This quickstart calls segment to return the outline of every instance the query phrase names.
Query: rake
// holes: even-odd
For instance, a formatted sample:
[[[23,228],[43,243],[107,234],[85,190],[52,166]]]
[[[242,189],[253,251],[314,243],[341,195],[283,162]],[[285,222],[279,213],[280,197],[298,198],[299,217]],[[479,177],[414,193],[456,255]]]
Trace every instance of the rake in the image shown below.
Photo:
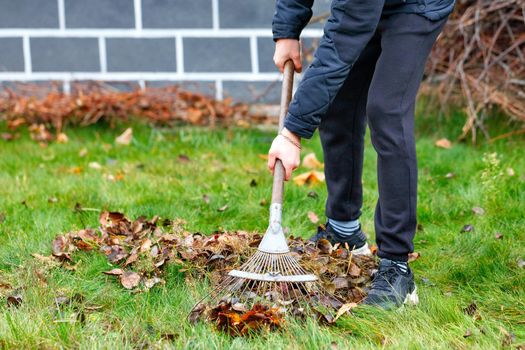
[[[257,249],[256,253],[237,269],[231,270],[228,274],[209,295],[195,305],[194,310],[202,304],[203,300],[209,298],[213,301],[229,303],[244,310],[250,310],[257,304],[264,305],[284,311],[290,310],[294,313],[298,311],[304,313],[313,306],[318,312],[321,307],[324,311],[330,306],[337,307],[339,303],[336,298],[324,291],[316,275],[308,272],[289,249],[281,223],[284,185],[284,168],[281,161],[277,160],[275,164],[269,225]],[[294,66],[292,61],[288,61],[285,65],[282,87],[279,122],[279,132],[283,127],[284,119],[287,113],[292,94]]]

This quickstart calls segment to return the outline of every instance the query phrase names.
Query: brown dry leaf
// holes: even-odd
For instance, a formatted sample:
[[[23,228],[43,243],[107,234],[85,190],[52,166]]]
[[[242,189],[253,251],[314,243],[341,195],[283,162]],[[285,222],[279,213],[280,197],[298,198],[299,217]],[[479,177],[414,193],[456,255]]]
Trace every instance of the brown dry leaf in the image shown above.
[[[184,154],[179,154],[178,159],[179,162],[182,163],[186,163],[190,162],[190,160],[189,156],[188,156]]]
[[[334,322],[344,314],[350,311],[354,308],[358,306],[358,305],[359,304],[351,302],[353,303],[347,303],[341,306],[338,311],[333,321]]]
[[[357,277],[361,276],[362,271],[355,263],[351,263],[350,266],[348,273],[349,275],[353,277]]]
[[[472,211],[475,215],[477,215],[481,216],[485,214],[485,210],[481,207],[474,207],[473,206]]]
[[[309,169],[319,169],[323,167],[323,164],[317,159],[315,154],[313,153],[308,153],[303,159],[302,166]]]
[[[443,139],[440,139],[435,142],[435,146],[439,147],[440,148],[449,149],[453,146],[452,145],[451,141],[445,138],[441,138]]]
[[[59,133],[56,138],[56,142],[59,143],[64,144],[68,143],[69,140],[67,135],[64,133]]]
[[[7,295],[6,302],[8,307],[18,307],[22,304],[23,300],[23,298],[22,294],[17,291],[16,292],[8,296]]]
[[[415,261],[420,258],[420,253],[418,252],[413,252],[408,254],[408,261],[409,263]]]
[[[307,215],[309,219],[313,224],[317,224],[319,221],[319,217],[312,211],[308,211]]]
[[[226,211],[229,207],[228,204],[225,205],[217,209],[217,211],[222,212]]]
[[[120,281],[123,287],[127,289],[132,289],[138,286],[141,280],[141,276],[137,273],[132,271],[125,271],[124,273],[120,275]]]
[[[115,139],[115,143],[122,145],[128,145],[131,143],[133,136],[133,131],[131,127],[129,128],[128,128],[119,136]]]
[[[45,265],[46,267],[51,268],[57,267],[60,266],[60,263],[55,259],[53,255],[48,256],[44,256],[40,254],[36,253],[34,253],[30,255]]]
[[[144,286],[146,289],[150,289],[156,285],[157,284],[163,284],[166,282],[162,279],[157,277],[153,277],[153,278],[146,279],[144,282]]]
[[[264,160],[268,160],[268,154],[259,154],[257,155],[260,159]]]
[[[327,239],[321,238],[317,243],[317,247],[323,255],[324,254],[331,254],[333,248],[331,243]]]
[[[109,271],[106,271],[102,272],[103,274],[117,276],[121,276],[124,272],[123,270],[119,268],[116,268]]]
[[[324,173],[319,171],[312,170],[301,174],[294,177],[293,180],[297,185],[302,186],[306,184],[307,184],[311,185],[320,183],[325,181],[325,177]]]
[[[2,132],[1,137],[4,141],[10,141],[14,140],[15,136],[13,134],[9,133],[3,133]]]

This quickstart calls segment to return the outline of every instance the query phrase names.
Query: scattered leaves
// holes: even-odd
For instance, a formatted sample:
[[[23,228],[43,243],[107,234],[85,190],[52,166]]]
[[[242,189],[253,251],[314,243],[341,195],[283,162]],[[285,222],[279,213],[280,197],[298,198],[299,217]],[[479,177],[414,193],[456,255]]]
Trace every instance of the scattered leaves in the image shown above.
[[[18,307],[22,304],[23,300],[22,294],[18,290],[16,291],[8,296],[7,295],[6,302],[8,307]]]
[[[461,233],[466,233],[475,231],[474,230],[474,226],[470,224],[467,224],[463,226],[461,230]]]
[[[310,198],[314,199],[318,199],[319,197],[319,195],[314,191],[309,191],[307,195]]]
[[[347,303],[342,306],[339,309],[333,321],[334,322],[344,314],[351,311],[354,308],[358,306],[358,304],[356,303]]]
[[[408,254],[408,262],[410,263],[419,259],[420,257],[420,253],[418,252],[413,252]]]
[[[485,214],[485,210],[481,207],[474,207],[473,206],[472,211],[475,215],[477,215],[481,216]]]
[[[93,169],[98,170],[102,169],[102,165],[97,162],[90,162],[88,165],[89,168]]]
[[[68,143],[69,139],[67,135],[66,134],[62,132],[63,133],[59,133],[56,137],[56,142],[59,143],[64,144]]]
[[[238,311],[229,303],[222,303],[210,311],[210,320],[215,322],[218,329],[227,333],[233,336],[242,336],[254,332],[260,331],[264,329],[271,330],[281,327],[284,321],[277,309],[267,307],[256,303],[251,310],[245,311]]]
[[[521,258],[518,258],[517,261],[517,266],[520,268],[525,268],[525,260]]]
[[[190,157],[185,154],[179,154],[178,157],[178,161],[181,163],[186,163],[190,162]]]
[[[477,305],[475,302],[471,302],[468,306],[463,309],[463,312],[468,315],[471,316],[472,316],[476,313],[478,308],[477,309]]]
[[[56,265],[66,268],[72,264],[72,256],[78,251],[88,251],[102,253],[115,266],[104,274],[118,278],[124,289],[133,290],[147,290],[165,282],[162,277],[163,267],[170,263],[187,266],[181,270],[197,278],[206,276],[213,286],[223,279],[227,271],[240,265],[260,243],[262,236],[242,231],[232,232],[217,231],[208,236],[186,231],[182,220],[162,220],[156,216],[148,220],[142,216],[132,221],[122,213],[103,211],[99,217],[99,229],[85,229],[60,235],[52,241],[52,256],[48,257],[35,255],[36,259],[52,263],[55,259]],[[328,240],[321,240],[317,245],[301,238],[290,237],[289,244],[291,252],[299,258],[306,269],[317,274],[324,285],[333,292],[334,296],[344,302],[326,301],[335,310],[340,310],[344,303],[358,303],[364,298],[371,283],[371,277],[377,266],[375,258],[371,256],[353,256],[348,247],[332,246]],[[281,324],[282,312],[268,308],[247,310],[244,306],[234,302],[234,305],[211,306],[215,311],[215,321],[219,328],[232,334],[246,334],[253,330],[278,328]],[[190,320],[195,321],[205,314],[208,320],[209,305],[190,315]],[[320,313],[325,322],[333,322],[334,318]],[[300,314],[305,311],[295,310]]]
[[[317,159],[315,154],[314,153],[310,153],[306,155],[305,155],[303,159],[302,166],[309,169],[319,169],[323,167],[323,164]]]
[[[127,289],[132,289],[138,286],[141,280],[141,276],[137,273],[132,271],[124,271],[120,276],[120,281],[123,287]]]
[[[226,211],[229,207],[229,206],[230,205],[226,204],[221,207],[217,209],[217,211],[222,212]]]
[[[133,131],[131,127],[129,128],[128,128],[120,135],[115,139],[115,143],[122,145],[128,145],[131,143],[133,136]]]
[[[317,214],[316,214],[312,211],[308,211],[307,215],[311,223],[316,224],[319,222],[319,218]]]
[[[325,177],[324,173],[319,171],[312,170],[299,175],[298,175],[293,178],[294,183],[300,186],[304,186],[305,184],[312,185],[320,183],[325,181]]]
[[[449,149],[453,146],[452,145],[451,141],[445,138],[441,138],[443,139],[440,139],[435,142],[435,146],[440,148]]]

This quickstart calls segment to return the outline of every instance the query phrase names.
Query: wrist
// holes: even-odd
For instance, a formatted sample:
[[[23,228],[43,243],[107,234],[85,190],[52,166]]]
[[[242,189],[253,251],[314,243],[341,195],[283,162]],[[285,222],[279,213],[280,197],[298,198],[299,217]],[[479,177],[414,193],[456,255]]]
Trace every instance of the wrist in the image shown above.
[[[295,142],[299,144],[301,143],[301,137],[295,134],[284,127],[283,128],[281,131],[281,132],[284,136],[288,137],[294,141]]]

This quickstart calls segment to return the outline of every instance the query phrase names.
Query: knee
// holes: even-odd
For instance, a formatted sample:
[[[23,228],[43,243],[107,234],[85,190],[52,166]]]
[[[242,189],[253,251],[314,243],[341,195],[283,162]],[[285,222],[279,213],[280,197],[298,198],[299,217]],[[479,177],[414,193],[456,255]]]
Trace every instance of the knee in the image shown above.
[[[388,99],[379,97],[372,97],[369,93],[369,98],[367,102],[366,111],[367,117],[371,124],[377,124],[383,122],[388,123],[388,120],[390,120],[394,117],[399,115],[398,107],[397,109],[393,103],[389,102]]]

